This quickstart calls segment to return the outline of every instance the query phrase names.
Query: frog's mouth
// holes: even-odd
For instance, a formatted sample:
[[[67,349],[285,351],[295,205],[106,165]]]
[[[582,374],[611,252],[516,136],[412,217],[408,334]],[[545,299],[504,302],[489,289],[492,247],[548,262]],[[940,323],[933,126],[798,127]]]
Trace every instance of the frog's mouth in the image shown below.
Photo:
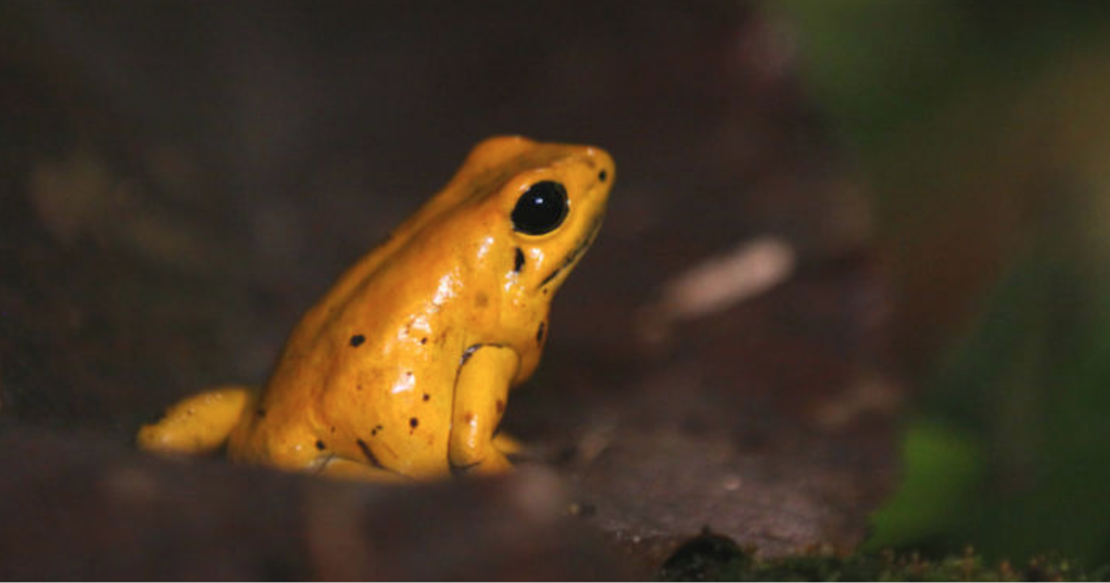
[[[538,287],[542,288],[547,285],[562,273],[574,267],[583,254],[592,244],[596,238],[600,229],[604,215],[599,213],[593,220],[587,231],[586,235],[582,237],[565,257],[561,264],[541,281]]]

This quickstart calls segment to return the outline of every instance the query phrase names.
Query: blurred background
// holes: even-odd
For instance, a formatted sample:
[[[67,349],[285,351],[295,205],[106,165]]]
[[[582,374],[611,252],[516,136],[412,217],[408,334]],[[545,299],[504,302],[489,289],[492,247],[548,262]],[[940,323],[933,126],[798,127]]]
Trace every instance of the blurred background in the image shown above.
[[[877,516],[872,547],[893,544],[955,550],[967,543],[992,556],[1021,556],[1055,549],[1097,564],[1110,560],[1108,448],[1110,399],[1108,210],[1110,203],[1110,93],[1107,36],[1110,13],[1092,4],[976,1],[902,2],[862,1],[826,3],[786,1],[772,4],[797,27],[806,85],[872,184],[879,240],[900,307],[893,320],[898,356],[920,388],[907,414],[904,432],[905,480],[897,495]]]
[[[895,548],[942,554],[972,546],[990,559],[1020,559],[1054,550],[1092,566],[1110,562],[1110,423],[1110,138],[1110,9],[1088,2],[849,0],[597,3],[365,6],[353,3],[0,2],[0,420],[18,428],[35,426],[127,451],[134,428],[177,397],[214,382],[263,381],[286,332],[331,280],[446,181],[473,142],[500,132],[599,145],[614,153],[619,177],[603,236],[559,296],[544,365],[505,423],[537,445],[586,500],[597,525],[626,543],[689,537],[705,526],[774,554]],[[690,266],[745,253],[744,243],[770,237],[797,260],[763,290],[701,319],[657,312]],[[670,317],[663,333],[643,334],[643,320]],[[655,561],[674,546],[643,552]]]

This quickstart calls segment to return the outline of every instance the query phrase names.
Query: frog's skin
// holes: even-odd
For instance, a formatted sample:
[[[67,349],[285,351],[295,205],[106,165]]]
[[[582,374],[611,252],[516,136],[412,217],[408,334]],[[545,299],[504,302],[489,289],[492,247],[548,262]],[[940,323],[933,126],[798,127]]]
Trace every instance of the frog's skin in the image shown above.
[[[552,297],[598,234],[614,174],[613,160],[596,147],[539,143],[520,137],[494,137],[477,144],[453,179],[379,246],[351,267],[295,327],[266,387],[260,392],[239,385],[216,388],[188,398],[172,407],[160,422],[141,428],[137,442],[147,450],[198,453],[214,451],[225,445],[231,459],[332,475],[387,479],[401,477],[424,479],[463,473],[496,473],[511,467],[505,456],[512,442],[494,437],[511,388],[531,376],[541,356]],[[565,188],[566,204],[562,205],[554,182]],[[537,193],[549,203],[547,207],[535,201]]]

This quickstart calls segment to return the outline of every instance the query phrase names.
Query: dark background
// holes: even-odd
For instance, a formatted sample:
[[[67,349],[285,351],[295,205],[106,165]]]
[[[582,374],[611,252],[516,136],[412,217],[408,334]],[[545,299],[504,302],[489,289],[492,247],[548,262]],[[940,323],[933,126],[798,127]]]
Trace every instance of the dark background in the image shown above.
[[[1106,296],[1108,240],[1106,13],[1086,3],[846,2],[449,3],[421,6],[338,3],[107,3],[7,2],[0,4],[0,459],[0,575],[27,578],[647,577],[678,544],[708,527],[767,557],[888,547],[957,552],[969,543],[997,560],[1056,550],[1089,564],[1105,563],[1110,551],[1105,494],[1110,322]],[[395,489],[325,482],[211,460],[172,463],[133,452],[133,431],[178,397],[218,382],[263,382],[288,329],[336,275],[444,184],[474,142],[499,132],[603,146],[617,159],[618,177],[603,234],[555,301],[548,349],[536,377],[514,394],[505,425],[530,445],[520,473],[502,479]],[[725,285],[728,258],[745,258],[756,241],[772,241],[795,260],[766,290],[689,317],[669,294],[695,266],[709,266],[707,285]]]

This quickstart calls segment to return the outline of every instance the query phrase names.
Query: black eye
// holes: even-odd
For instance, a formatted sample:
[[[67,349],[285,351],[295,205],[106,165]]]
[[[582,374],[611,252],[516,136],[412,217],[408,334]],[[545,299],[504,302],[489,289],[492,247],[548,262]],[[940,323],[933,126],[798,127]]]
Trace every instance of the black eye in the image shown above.
[[[568,211],[566,188],[561,183],[550,181],[542,181],[533,185],[519,198],[511,215],[513,226],[516,231],[530,235],[540,235],[548,233],[557,228],[564,220]]]

